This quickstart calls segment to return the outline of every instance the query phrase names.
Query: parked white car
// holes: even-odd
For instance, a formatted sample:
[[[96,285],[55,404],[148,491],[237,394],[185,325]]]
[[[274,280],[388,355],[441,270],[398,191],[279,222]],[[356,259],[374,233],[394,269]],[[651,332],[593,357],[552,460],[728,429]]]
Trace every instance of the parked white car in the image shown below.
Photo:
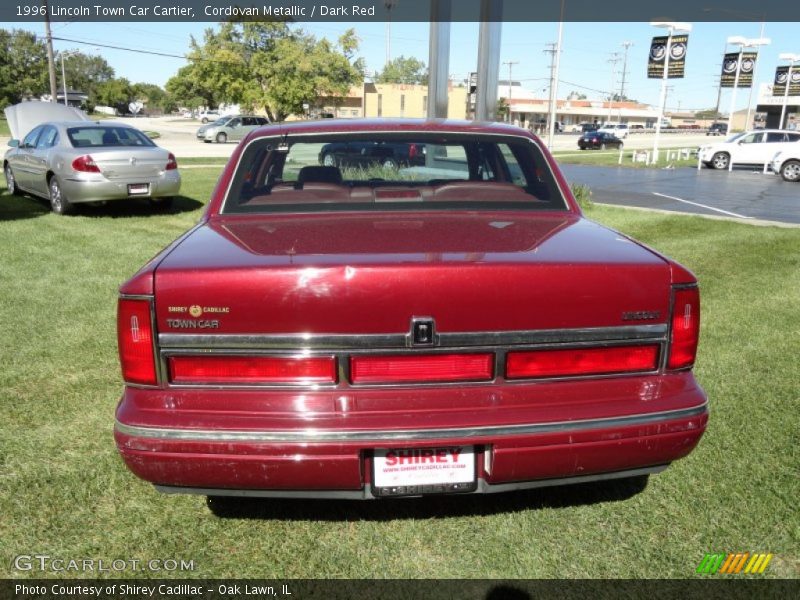
[[[605,123],[597,130],[600,132],[610,133],[620,139],[626,139],[629,133],[629,128],[628,124],[618,123]]]
[[[204,124],[209,123],[207,122],[218,120],[221,116],[220,111],[216,110],[205,110],[198,113],[197,118]]]
[[[751,131],[737,134],[724,141],[703,146],[698,149],[699,158],[702,163],[711,168],[720,169],[728,169],[732,161],[734,165],[757,165],[761,166],[771,163],[776,153],[783,150],[785,146],[791,147],[796,144],[800,150],[800,132],[795,132],[773,129]]]
[[[771,162],[771,167],[774,172],[779,174],[785,181],[792,182],[800,182],[800,143],[795,146],[787,147],[776,153]]]

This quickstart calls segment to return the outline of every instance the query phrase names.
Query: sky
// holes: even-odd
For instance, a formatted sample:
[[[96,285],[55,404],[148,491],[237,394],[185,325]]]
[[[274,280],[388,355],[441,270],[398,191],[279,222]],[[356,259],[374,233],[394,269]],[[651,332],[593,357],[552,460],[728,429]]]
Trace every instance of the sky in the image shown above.
[[[620,90],[622,59],[612,68],[612,53],[624,54],[623,42],[634,42],[628,50],[626,88],[627,97],[652,105],[658,104],[660,81],[646,78],[646,67],[651,37],[665,32],[646,23],[591,23],[569,22],[564,24],[558,95],[563,98],[572,91],[583,93],[590,99],[599,99],[611,89]],[[102,55],[115,70],[117,76],[136,82],[154,83],[162,86],[186,61],[180,58],[170,58],[99,47],[98,43],[178,55],[188,53],[190,35],[202,40],[203,30],[214,23],[183,23],[145,22],[101,23],[69,22],[52,24],[53,36],[85,42],[54,41],[55,50],[79,49],[85,53]],[[685,78],[671,80],[666,105],[667,111],[712,109],[717,103],[717,84],[722,56],[729,36],[760,37],[762,24],[758,22],[694,23],[689,39]],[[549,84],[550,56],[544,52],[548,43],[557,41],[558,23],[502,23],[501,62],[514,61],[512,79],[544,98]],[[781,52],[800,53],[797,23],[766,22],[763,36],[772,39],[771,45],[761,48],[756,75],[756,83],[771,83],[777,65],[787,64],[777,58]],[[452,23],[451,28],[450,75],[457,80],[465,79],[477,64],[478,23]],[[413,56],[428,64],[429,23],[394,23],[390,25],[391,57]],[[359,23],[355,28],[360,41],[359,54],[364,57],[369,71],[380,70],[387,58],[387,27],[385,23]],[[307,23],[300,26],[314,35],[334,40],[350,26],[346,23]],[[43,23],[0,23],[0,27],[25,29],[44,36]],[[736,97],[736,110],[747,108],[748,92],[739,90]],[[723,90],[720,108],[726,113],[730,106],[731,90]],[[508,67],[501,64],[500,79],[508,79]],[[753,106],[758,90],[757,85],[753,95]]]

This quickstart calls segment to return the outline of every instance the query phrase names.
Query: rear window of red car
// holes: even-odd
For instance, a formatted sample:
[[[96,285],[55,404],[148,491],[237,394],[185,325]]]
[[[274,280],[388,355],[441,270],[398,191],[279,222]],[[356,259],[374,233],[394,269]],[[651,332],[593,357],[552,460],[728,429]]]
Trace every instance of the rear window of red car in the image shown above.
[[[324,212],[343,210],[361,210],[530,209],[567,210],[568,206],[540,149],[529,139],[523,137],[473,134],[390,133],[386,134],[324,134],[260,138],[251,142],[244,151],[223,206],[223,213]]]

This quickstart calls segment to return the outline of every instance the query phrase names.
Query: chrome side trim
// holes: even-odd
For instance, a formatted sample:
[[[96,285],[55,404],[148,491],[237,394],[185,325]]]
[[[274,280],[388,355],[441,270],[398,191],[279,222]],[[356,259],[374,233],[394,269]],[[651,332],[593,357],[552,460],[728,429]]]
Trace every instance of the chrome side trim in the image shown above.
[[[642,425],[707,414],[707,401],[700,405],[691,408],[607,418],[558,422],[461,428],[432,429],[378,430],[338,430],[307,428],[299,430],[267,431],[187,429],[148,427],[123,424],[117,420],[114,427],[117,432],[134,437],[165,440],[187,440],[191,441],[260,443],[265,442],[283,443],[348,442],[405,442],[524,435]]]
[[[213,496],[256,498],[319,499],[342,500],[402,500],[419,496],[402,496],[395,498],[379,498],[372,493],[370,484],[365,484],[364,488],[359,490],[249,490],[183,487],[155,485],[157,491],[168,494],[189,494]],[[464,494],[449,494],[452,495],[461,495],[502,493],[520,490],[577,484],[628,478],[659,473],[665,470],[669,464],[608,473],[500,484],[490,484],[479,477],[477,490]]]
[[[203,334],[178,334],[167,333],[158,335],[159,345],[162,349],[177,348],[206,349],[236,349],[351,350],[390,349],[408,348],[407,334],[271,334],[267,335]],[[438,333],[436,348],[498,346],[518,346],[551,343],[574,343],[607,341],[650,340],[660,342],[666,341],[668,324],[649,324],[613,327],[486,332]]]

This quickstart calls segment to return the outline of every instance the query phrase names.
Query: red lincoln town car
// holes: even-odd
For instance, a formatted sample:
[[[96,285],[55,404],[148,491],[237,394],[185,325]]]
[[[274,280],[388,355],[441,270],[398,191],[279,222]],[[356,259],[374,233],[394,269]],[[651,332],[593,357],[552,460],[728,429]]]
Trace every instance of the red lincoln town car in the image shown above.
[[[534,135],[513,126],[441,120],[329,120],[264,126],[246,136],[223,171],[202,220],[159,254],[121,287],[118,310],[118,341],[125,388],[116,413],[115,440],[124,461],[133,472],[165,492],[276,497],[376,498],[446,493],[487,493],[617,478],[645,478],[690,453],[704,433],[708,417],[707,398],[692,374],[699,334],[699,295],[695,276],[679,264],[628,237],[584,218],[553,158]],[[423,159],[394,165],[358,158],[410,144]],[[341,152],[321,158],[321,148],[335,143]]]

